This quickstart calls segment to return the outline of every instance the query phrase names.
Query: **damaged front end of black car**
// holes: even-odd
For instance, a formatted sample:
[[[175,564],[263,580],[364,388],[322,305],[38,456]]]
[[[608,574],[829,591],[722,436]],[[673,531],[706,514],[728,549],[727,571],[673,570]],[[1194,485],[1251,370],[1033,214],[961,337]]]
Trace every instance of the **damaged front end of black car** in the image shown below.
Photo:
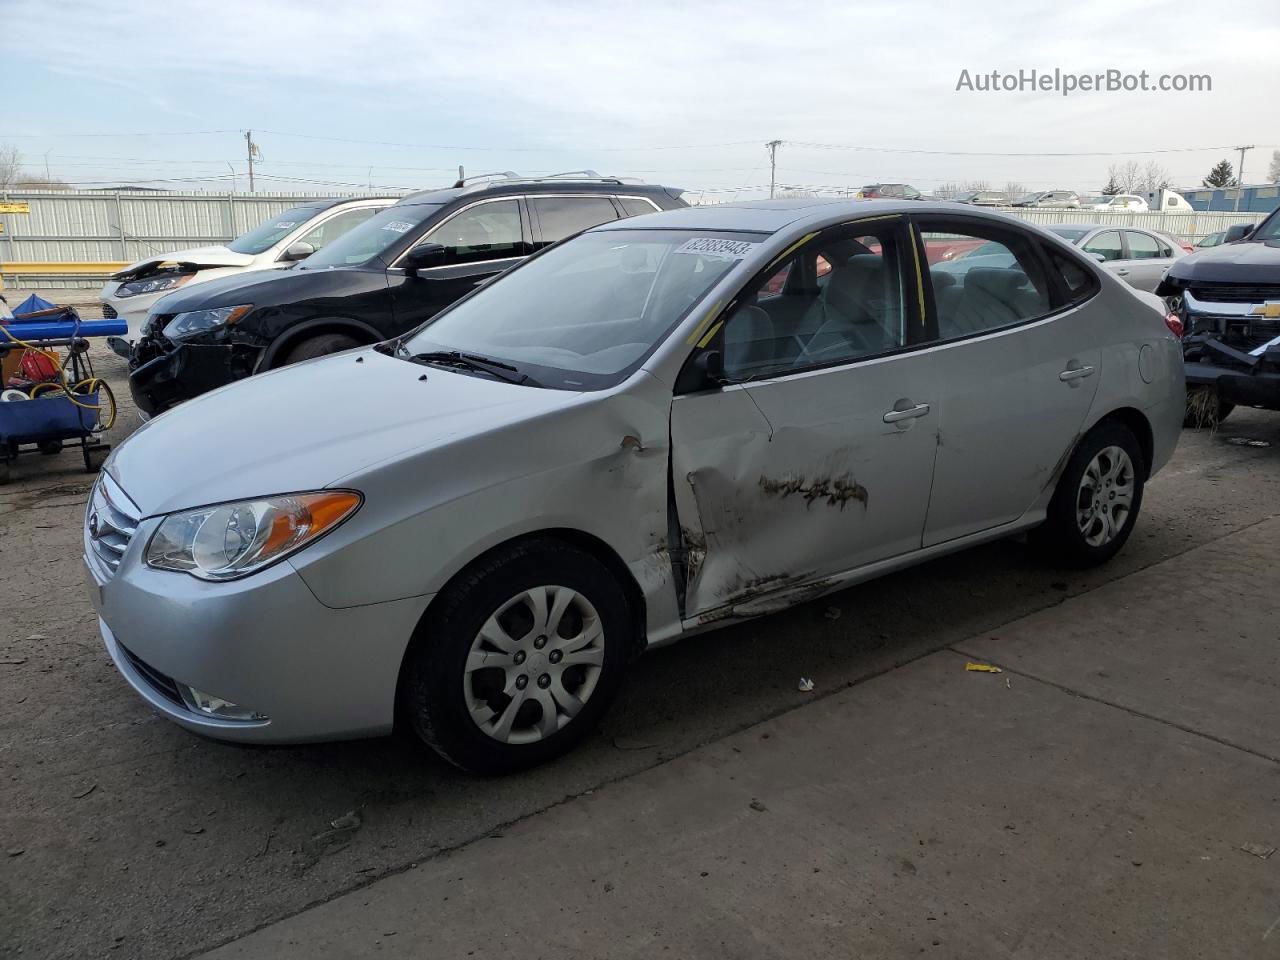
[[[251,303],[175,314],[153,314],[149,319],[138,342],[133,345],[130,357],[130,385],[133,396],[143,416],[154,416],[188,399],[251,375],[255,370],[266,346],[261,336],[238,325],[239,321],[254,309]]]

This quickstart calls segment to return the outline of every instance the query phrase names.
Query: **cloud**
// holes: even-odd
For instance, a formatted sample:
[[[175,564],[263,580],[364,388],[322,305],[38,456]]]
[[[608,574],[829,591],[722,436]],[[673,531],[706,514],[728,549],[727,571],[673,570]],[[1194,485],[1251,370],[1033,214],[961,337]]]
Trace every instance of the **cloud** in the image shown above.
[[[624,157],[629,166],[759,165],[765,139],[953,150],[1117,150],[1233,142],[1237,137],[1267,138],[1257,125],[1270,68],[1266,57],[1241,57],[1241,51],[1274,49],[1280,40],[1280,22],[1270,1],[1237,4],[1230,23],[1205,18],[1202,6],[1149,0],[1118,11],[1115,2],[997,4],[992,2],[827,4],[749,0],[618,2],[427,3],[398,0],[361,4],[328,0],[240,0],[195,4],[3,0],[0,15],[10,41],[50,65],[70,63],[87,75],[153,85],[161,102],[197,114],[236,108],[249,126],[266,107],[294,132],[355,132],[370,139],[439,143],[444,133],[470,138],[452,143],[547,148],[597,155],[613,149],[759,141],[752,146],[685,153],[639,150]],[[1033,68],[1085,72],[1108,69],[1212,73],[1213,94],[957,94],[959,72]],[[1094,177],[1106,161],[1066,164],[1044,160],[970,161],[796,150],[785,154],[813,169],[860,174],[892,168],[920,178],[952,171],[1029,171],[1052,178],[1086,166]]]

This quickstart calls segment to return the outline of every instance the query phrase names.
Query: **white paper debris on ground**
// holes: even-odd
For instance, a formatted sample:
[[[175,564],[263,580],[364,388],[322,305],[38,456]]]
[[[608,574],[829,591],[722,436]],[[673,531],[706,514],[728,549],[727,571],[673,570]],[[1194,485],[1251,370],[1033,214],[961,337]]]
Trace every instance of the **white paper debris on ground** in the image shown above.
[[[813,679],[801,677],[797,688],[801,692],[812,692],[814,689],[814,683]]]

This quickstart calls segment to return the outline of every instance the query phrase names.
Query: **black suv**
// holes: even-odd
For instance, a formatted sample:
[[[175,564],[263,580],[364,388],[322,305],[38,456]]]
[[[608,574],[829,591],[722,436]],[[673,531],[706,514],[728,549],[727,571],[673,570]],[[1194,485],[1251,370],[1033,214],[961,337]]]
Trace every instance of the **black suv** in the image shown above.
[[[497,274],[551,243],[606,221],[685,206],[678,190],[586,174],[522,180],[513,175],[407,196],[291,268],[215,279],[157,301],[130,356],[130,389],[140,409],[149,416],[230,382],[279,366],[394,337],[411,330]]]

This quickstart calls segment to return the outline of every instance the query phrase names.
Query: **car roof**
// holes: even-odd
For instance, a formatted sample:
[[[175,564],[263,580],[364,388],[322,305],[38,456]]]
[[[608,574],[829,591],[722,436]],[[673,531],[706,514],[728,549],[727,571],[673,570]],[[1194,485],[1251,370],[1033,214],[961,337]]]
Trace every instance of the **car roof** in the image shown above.
[[[686,207],[609,222],[592,229],[596,231],[639,229],[691,229],[772,234],[796,224],[810,223],[819,228],[850,218],[873,214],[910,213],[918,215],[935,213],[950,216],[974,217],[1018,223],[1024,222],[1003,214],[976,210],[946,201],[927,201],[892,199],[803,198],[763,200]]]
[[[341,197],[335,198],[320,198],[304,201],[298,204],[299,207],[314,208],[318,213],[334,207],[350,203],[385,200],[389,205],[396,202],[398,198],[394,196],[383,196],[371,195],[367,196]]]

